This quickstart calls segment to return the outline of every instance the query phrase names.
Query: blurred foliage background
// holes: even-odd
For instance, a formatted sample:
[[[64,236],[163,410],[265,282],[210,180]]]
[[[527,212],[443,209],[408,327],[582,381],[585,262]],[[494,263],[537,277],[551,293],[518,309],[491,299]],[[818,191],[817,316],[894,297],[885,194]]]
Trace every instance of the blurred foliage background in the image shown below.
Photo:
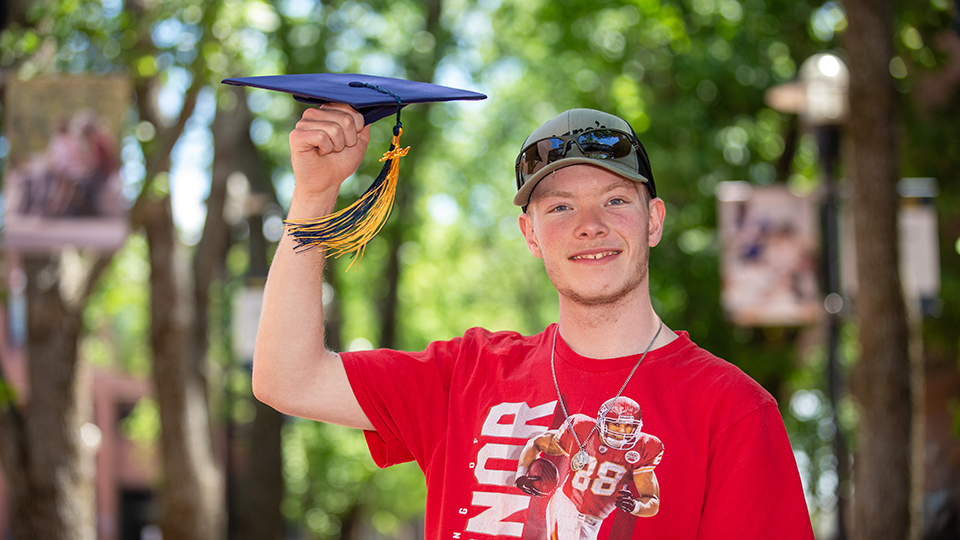
[[[769,109],[762,98],[769,87],[795,79],[802,60],[823,49],[843,53],[844,11],[841,3],[800,0],[480,0],[409,1],[227,0],[44,0],[8,3],[7,26],[0,35],[0,67],[5,78],[26,78],[57,73],[126,73],[143,92],[129,114],[123,144],[125,193],[131,203],[147,191],[170,197],[182,251],[199,250],[214,157],[214,116],[249,107],[247,130],[261,160],[259,173],[233,178],[226,197],[261,194],[259,212],[230,218],[222,267],[209,289],[208,399],[215,430],[237,425],[241,437],[258,413],[249,390],[249,372],[235,342],[236,296],[264,273],[293,184],[286,138],[303,108],[287,95],[254,90],[237,94],[219,84],[225,77],[314,72],[357,72],[435,82],[487,93],[485,102],[411,106],[404,110],[405,142],[413,147],[402,163],[397,207],[386,228],[369,246],[358,271],[344,272],[350,260],[334,260],[328,273],[332,345],[344,350],[369,347],[424,348],[430,340],[450,338],[473,326],[537,333],[558,317],[554,289],[521,240],[513,205],[513,163],[521,141],[539,124],[569,107],[592,107],[615,113],[631,122],[649,152],[659,193],[667,204],[667,231],[651,258],[651,286],[657,311],[671,328],[686,329],[700,345],[738,365],[777,396],[795,448],[814,521],[826,535],[836,508],[836,467],[830,444],[836,434],[825,397],[823,328],[742,328],[726,322],[721,309],[715,189],[719,182],[784,183],[800,194],[818,193],[817,145],[793,117]],[[957,366],[960,314],[960,190],[956,173],[960,152],[957,80],[956,7],[946,0],[900,2],[894,23],[897,55],[889,66],[902,102],[903,175],[939,178],[940,253],[942,268],[942,310],[923,324],[926,361]],[[407,534],[422,510],[424,483],[415,465],[376,471],[359,432],[288,418],[282,430],[283,512],[289,528],[308,538],[344,538],[365,527],[387,536]],[[102,368],[150,377],[150,262],[145,235],[136,229],[83,309],[82,360]],[[375,125],[367,162],[340,192],[344,205],[353,201],[377,174],[379,151],[388,147],[390,124]],[[146,445],[158,438],[157,404],[144,403],[124,426]],[[857,359],[857,316],[849,315],[844,326],[842,360],[848,366]],[[847,397],[840,404],[841,435],[851,439],[857,420]],[[162,138],[180,121],[174,145]],[[167,152],[167,167],[150,162]]]

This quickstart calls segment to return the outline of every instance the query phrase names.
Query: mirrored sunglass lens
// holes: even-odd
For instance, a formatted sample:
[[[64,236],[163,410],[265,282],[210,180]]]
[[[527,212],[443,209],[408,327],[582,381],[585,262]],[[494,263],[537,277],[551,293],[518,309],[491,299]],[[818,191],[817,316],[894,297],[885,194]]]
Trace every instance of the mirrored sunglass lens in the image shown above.
[[[565,144],[562,139],[554,138],[540,140],[527,148],[523,153],[523,159],[521,163],[521,172],[526,175],[534,174],[546,165],[563,157]]]
[[[565,141],[558,138],[550,138],[538,142],[538,147],[542,156],[547,164],[562,158],[565,153]]]
[[[539,154],[538,150],[534,145],[524,150],[522,154],[522,158],[520,164],[520,169],[523,174],[531,174],[539,166],[540,162]]]
[[[617,159],[625,157],[630,154],[632,145],[629,139],[625,134],[608,130],[594,130],[580,135],[577,140],[582,152],[589,157],[597,159]]]

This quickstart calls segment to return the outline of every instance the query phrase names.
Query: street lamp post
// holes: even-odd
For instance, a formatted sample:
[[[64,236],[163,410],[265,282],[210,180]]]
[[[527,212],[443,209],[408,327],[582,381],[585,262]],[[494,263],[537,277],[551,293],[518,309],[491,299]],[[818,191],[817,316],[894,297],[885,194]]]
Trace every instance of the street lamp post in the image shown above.
[[[799,115],[803,124],[812,130],[817,140],[820,166],[823,180],[821,209],[822,261],[823,282],[825,290],[824,307],[827,314],[827,379],[832,421],[835,430],[833,443],[837,472],[837,525],[836,540],[846,540],[845,508],[848,462],[846,449],[837,416],[837,408],[841,385],[838,360],[840,324],[844,301],[840,293],[838,202],[836,172],[839,156],[841,125],[846,116],[848,106],[847,97],[849,74],[843,60],[831,53],[821,53],[808,58],[799,69],[799,81],[773,87],[767,94],[767,102],[774,109]]]

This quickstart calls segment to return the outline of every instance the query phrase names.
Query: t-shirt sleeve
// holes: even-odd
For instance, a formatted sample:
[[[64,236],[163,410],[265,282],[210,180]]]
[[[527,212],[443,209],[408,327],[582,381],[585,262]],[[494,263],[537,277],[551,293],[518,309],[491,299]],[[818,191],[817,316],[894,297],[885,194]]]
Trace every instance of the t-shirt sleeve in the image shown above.
[[[442,438],[447,415],[450,372],[450,366],[456,361],[460,339],[450,341],[433,343],[423,352],[410,352],[383,350],[341,353],[344,365],[352,390],[365,414],[375,427],[375,431],[365,431],[365,437],[373,459],[380,468],[408,461],[415,460],[424,468],[425,462]]]
[[[710,450],[704,505],[698,539],[772,539],[813,540],[812,528],[802,489],[797,466],[779,411],[775,405],[767,405],[753,411],[737,422],[713,444]]]

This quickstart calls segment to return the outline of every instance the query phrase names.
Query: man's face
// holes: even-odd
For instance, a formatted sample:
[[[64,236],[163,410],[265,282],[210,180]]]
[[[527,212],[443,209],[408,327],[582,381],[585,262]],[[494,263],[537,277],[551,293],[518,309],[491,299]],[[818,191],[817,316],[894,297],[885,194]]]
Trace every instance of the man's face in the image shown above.
[[[623,440],[634,433],[636,429],[636,425],[631,423],[621,423],[615,420],[606,422],[607,429],[612,433],[618,435],[620,440]]]
[[[541,181],[534,190],[526,213],[520,215],[520,226],[531,252],[543,261],[549,277],[561,296],[582,305],[593,306],[616,303],[633,294],[646,291],[649,248],[658,243],[662,232],[664,209],[661,199],[648,200],[641,185],[600,168],[587,165],[572,165],[558,170]]]

